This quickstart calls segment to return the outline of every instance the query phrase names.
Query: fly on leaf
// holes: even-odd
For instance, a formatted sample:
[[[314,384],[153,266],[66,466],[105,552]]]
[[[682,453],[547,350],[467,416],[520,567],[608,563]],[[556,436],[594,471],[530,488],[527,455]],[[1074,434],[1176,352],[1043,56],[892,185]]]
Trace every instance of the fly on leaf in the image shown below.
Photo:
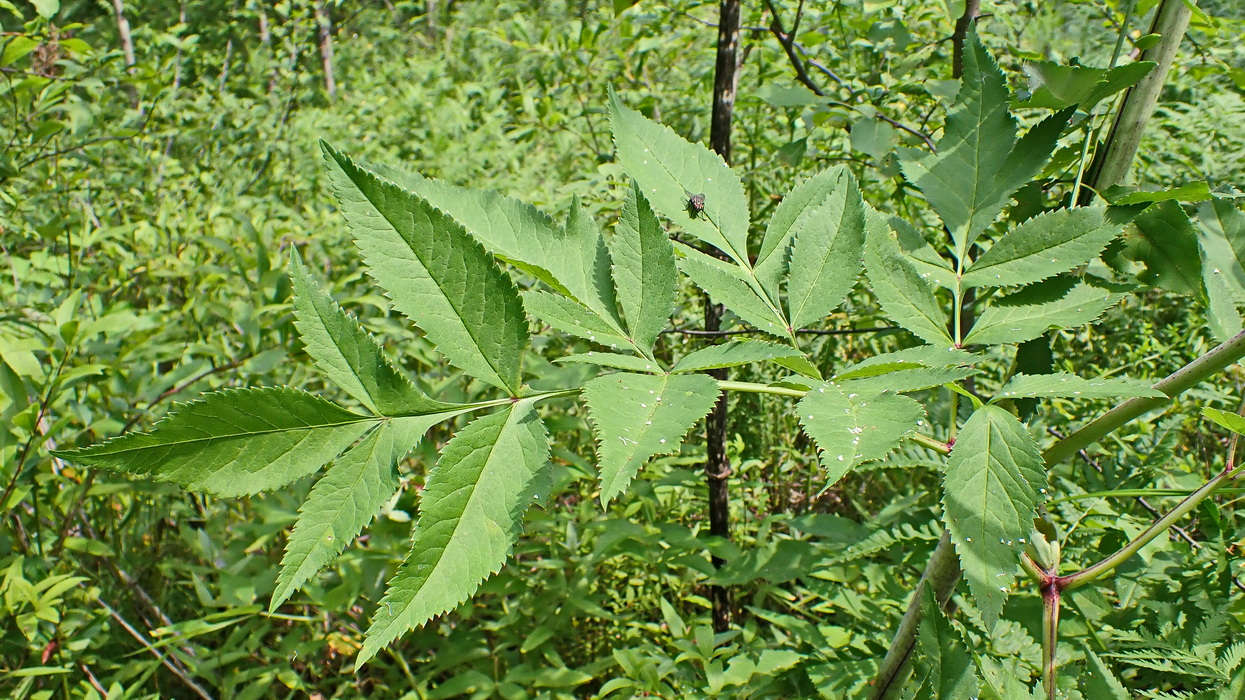
[[[705,206],[705,194],[692,194],[688,193],[687,211],[692,218],[697,218],[703,213]]]

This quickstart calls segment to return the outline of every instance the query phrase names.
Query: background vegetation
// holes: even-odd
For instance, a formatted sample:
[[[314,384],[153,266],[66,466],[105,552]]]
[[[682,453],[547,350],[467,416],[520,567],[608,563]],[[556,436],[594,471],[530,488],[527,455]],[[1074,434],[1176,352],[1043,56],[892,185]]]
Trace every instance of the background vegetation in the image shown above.
[[[352,659],[388,577],[407,549],[417,490],[450,431],[436,428],[403,466],[404,488],[355,546],[276,614],[266,612],[286,534],[310,485],[238,502],[74,468],[47,451],[150,426],[175,402],[220,387],[282,383],[336,396],[312,369],[294,334],[285,261],[292,245],[318,264],[334,295],[440,396],[467,400],[483,387],[463,385],[364,277],[328,188],[316,139],[459,184],[496,189],[563,216],[576,195],[609,227],[627,186],[611,153],[606,88],[693,141],[708,137],[717,5],[692,3],[478,2],[377,3],[43,2],[1,6],[0,243],[0,518],[0,693],[17,697],[542,697],[861,696],[939,536],[937,470],[902,457],[856,472],[830,490],[790,408],[765,396],[731,397],[732,541],[706,539],[704,451],[693,438],[678,456],[661,458],[602,513],[590,434],[582,413],[563,418],[555,428],[556,499],[532,512],[511,564],[456,612],[404,637],[356,675]],[[928,3],[871,1],[806,8],[797,36],[822,99],[800,82],[770,23],[795,17],[796,3],[744,7],[744,53],[732,159],[762,222],[795,178],[846,162],[874,207],[920,218],[893,151],[922,144],[942,126],[942,99],[952,92],[950,38],[961,9]],[[1230,491],[1128,565],[1109,588],[1071,598],[1062,634],[1074,669],[1092,648],[1135,693],[1181,698],[1237,681],[1245,620],[1243,523]],[[1053,473],[1065,558],[1093,561],[1145,527],[1172,494],[1196,487],[1224,462],[1226,439],[1194,420],[1196,406],[1239,407],[1241,375],[1236,369]],[[1245,182],[1245,10],[1228,1],[1202,4],[1140,148],[1132,181],[1153,190],[1201,180],[1222,194]],[[1159,288],[1127,299],[1089,327],[1051,337],[1057,368],[1085,376],[1163,377],[1215,344],[1201,302]],[[1029,89],[1024,62],[1038,59],[1106,66],[1126,15],[1140,28],[1153,3],[984,3],[981,34],[1018,90]],[[987,634],[969,597],[957,597],[959,624],[974,652],[1008,659],[997,674],[1028,679],[1040,670],[1040,600],[1014,595],[1009,619]],[[905,335],[887,330],[818,336],[822,371],[907,343]],[[689,285],[660,349],[668,358],[699,346],[700,298]],[[735,630],[714,637],[706,590],[712,582],[735,590]],[[1068,431],[1107,403],[1057,401],[1042,408],[1053,433]],[[888,327],[874,300],[858,291],[847,305],[856,328]],[[539,387],[593,370],[528,360]],[[559,357],[577,342],[548,332],[533,339],[543,357]],[[1080,142],[1068,139],[1051,176],[1074,173]],[[1094,697],[1071,673],[1063,693]],[[1041,208],[1051,196],[1036,188],[1020,199]],[[829,318],[824,330],[851,330],[845,318]],[[770,381],[760,368],[733,378]],[[707,548],[728,562],[715,572]]]

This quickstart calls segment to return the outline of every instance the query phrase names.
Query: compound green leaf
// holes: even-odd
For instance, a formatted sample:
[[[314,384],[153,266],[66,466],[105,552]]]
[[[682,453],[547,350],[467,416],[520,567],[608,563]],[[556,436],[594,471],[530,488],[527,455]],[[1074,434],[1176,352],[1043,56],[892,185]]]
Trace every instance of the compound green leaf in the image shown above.
[[[200,400],[178,406],[168,416],[155,425],[150,433],[131,433],[83,449],[57,451],[53,454],[76,463],[178,484],[184,488],[227,497],[249,495],[281,487],[312,473],[343,451],[377,423],[379,419],[357,415],[309,393],[284,387],[227,390],[204,395]]]
[[[1015,295],[998,300],[984,311],[964,340],[965,344],[987,344],[1020,343],[1037,337],[1052,328],[1074,328],[1092,322],[1108,308],[1118,302],[1122,295],[1113,293],[1082,283],[1078,283],[1063,294],[1052,300],[1035,303],[1013,303],[1012,298],[1028,299],[1023,290]]]
[[[690,143],[665,126],[649,120],[639,113],[623,105],[616,95],[611,93],[611,119],[618,158],[624,169],[636,182],[657,211],[699,239],[722,250],[743,267],[748,267],[747,242],[749,219],[746,194],[739,178],[716,153],[700,144]],[[704,210],[696,213],[689,205],[690,195],[704,194]]]
[[[1039,489],[1047,482],[1043,462],[1036,443],[1016,417],[998,406],[988,405],[976,410],[961,430],[947,463],[943,492],[944,520],[950,531],[972,593],[988,629],[997,621],[1015,578],[1019,557],[1025,546],[1023,540],[1032,530]]]
[[[649,352],[664,329],[673,310],[677,288],[677,276],[673,248],[665,232],[637,183],[633,183],[627,194],[611,244],[614,263],[613,275],[627,327],[637,347]]]
[[[373,412],[388,416],[427,414],[454,408],[452,404],[431,400],[387,361],[379,344],[360,325],[357,320],[339,307],[314,281],[294,248],[290,268],[294,292],[295,323],[308,353],[328,378]]]
[[[904,393],[925,390],[933,387],[953,384],[969,377],[981,374],[980,370],[967,366],[925,367],[909,365],[895,367],[884,373],[880,373],[874,376],[861,376],[857,374],[836,377],[835,381],[844,381],[843,386],[857,392],[889,390],[896,393]],[[885,365],[873,365],[862,372],[888,367]]]
[[[672,368],[671,372],[699,371],[736,366],[780,358],[802,357],[802,352],[789,346],[771,342],[755,340],[744,340],[730,342],[701,349],[684,356]]]
[[[947,332],[947,320],[931,287],[916,271],[899,249],[896,235],[880,214],[870,208],[866,213],[867,236],[865,250],[865,265],[875,295],[886,313],[901,326],[933,345],[945,347],[955,345]]]
[[[1065,373],[1053,373],[1037,375],[1016,374],[999,391],[994,400],[1012,398],[1062,397],[1071,398],[1130,398],[1134,397],[1167,398],[1166,394],[1154,388],[1148,383],[1140,380],[1126,379],[1087,379]]]
[[[516,395],[521,385],[521,360],[528,343],[527,320],[514,284],[494,263],[484,249],[459,223],[420,197],[356,165],[351,160],[322,142],[335,192],[372,276],[389,292],[395,307],[419,326],[450,362],[476,377]]]
[[[1125,245],[1124,256],[1142,263],[1146,269],[1137,276],[1142,282],[1180,294],[1198,295],[1202,293],[1201,276],[1201,260],[1197,237],[1188,216],[1177,202],[1167,201],[1150,207],[1134,219],[1133,225],[1124,236]]]
[[[832,485],[860,463],[884,458],[908,434],[916,429],[925,416],[924,408],[912,398],[876,391],[855,391],[852,387],[831,382],[823,382],[813,387],[797,405],[801,425],[818,446],[820,462],[827,472],[826,483]]]
[[[395,465],[421,438],[432,425],[469,409],[462,409],[434,415],[400,418],[384,421],[347,452],[338,457],[314,487],[300,509],[300,515],[288,541],[269,609],[275,610],[309,579],[329,563],[351,543],[400,486]]]
[[[747,272],[737,266],[702,253],[686,245],[679,244],[675,247],[683,256],[678,261],[678,267],[715,301],[723,304],[742,319],[759,330],[784,338],[790,338],[790,330],[781,315],[759,296],[750,283]]]
[[[874,376],[872,375],[855,375],[859,371],[879,365],[902,364],[938,368],[959,365],[972,365],[981,361],[982,357],[958,348],[929,345],[922,345],[893,352],[876,355],[844,368],[835,379],[855,378],[853,376]],[[894,369],[903,369],[912,367],[898,367]]]
[[[523,305],[530,314],[560,331],[583,338],[612,349],[626,349],[634,347],[629,339],[621,334],[602,318],[574,300],[570,298],[546,292],[534,291],[525,291],[521,295]]]
[[[787,194],[777,206],[769,222],[757,256],[756,275],[765,289],[776,299],[780,290],[780,282],[785,276],[790,249],[801,221],[813,214],[835,188],[840,179],[848,171],[842,166],[835,166],[802,181]]]
[[[841,304],[854,285],[862,267],[862,253],[865,237],[865,206],[855,179],[848,173],[839,178],[836,187],[810,215],[800,220],[791,249],[786,288],[788,316],[793,328],[800,328],[822,319]]]
[[[970,31],[965,45],[963,78],[954,109],[949,115],[936,153],[928,153],[902,163],[904,173],[922,192],[952,234],[957,258],[964,259],[964,253],[980,233],[996,219],[1013,192],[1037,173],[1048,158],[1073,108],[1049,118],[1033,128],[1020,143],[1016,143],[1016,121],[1008,111],[1008,91],[1004,77],[996,62],[981,44],[975,31]]]
[[[497,256],[540,280],[558,292],[571,297],[605,317],[615,326],[618,322],[610,273],[610,257],[602,236],[591,218],[580,206],[577,200],[573,202],[566,226],[558,226],[548,215],[529,204],[493,191],[468,189],[393,168],[368,166],[374,173],[423,198],[461,223],[471,235]]]
[[[1079,207],[1052,211],[1032,217],[1002,237],[984,254],[971,265],[962,280],[965,287],[1027,285],[1072,269],[1089,261],[1099,254],[1122,230],[1123,224],[1110,220],[1103,208]]]
[[[928,698],[932,700],[961,700],[977,696],[979,681],[973,659],[965,647],[962,636],[952,627],[938,602],[929,584],[921,586],[923,610],[917,634],[918,657],[917,665],[921,680],[922,690],[917,692],[917,698]]]
[[[664,372],[664,368],[658,363],[651,359],[622,354],[594,352],[590,352],[581,354],[575,354],[558,358],[554,362],[567,362],[591,364],[636,372]]]
[[[534,498],[533,483],[548,464],[548,436],[531,400],[522,400],[500,412],[478,418],[459,431],[446,445],[437,464],[429,474],[420,499],[420,515],[416,525],[413,548],[389,584],[355,664],[359,667],[401,634],[451,610],[469,598],[484,580],[501,569],[519,532],[522,516]]]
[[[606,504],[625,489],[643,464],[654,455],[677,453],[685,436],[713,407],[719,394],[717,382],[709,375],[653,375],[622,373],[595,378],[585,385],[583,394],[598,442],[599,466],[601,477],[601,501]]]

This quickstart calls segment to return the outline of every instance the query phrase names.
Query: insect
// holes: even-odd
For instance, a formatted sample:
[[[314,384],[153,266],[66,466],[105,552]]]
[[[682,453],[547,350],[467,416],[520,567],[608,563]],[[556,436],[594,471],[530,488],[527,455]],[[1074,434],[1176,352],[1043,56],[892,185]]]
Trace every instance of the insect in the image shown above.
[[[690,216],[694,219],[704,212],[705,204],[705,194],[694,194],[688,193],[687,209]]]

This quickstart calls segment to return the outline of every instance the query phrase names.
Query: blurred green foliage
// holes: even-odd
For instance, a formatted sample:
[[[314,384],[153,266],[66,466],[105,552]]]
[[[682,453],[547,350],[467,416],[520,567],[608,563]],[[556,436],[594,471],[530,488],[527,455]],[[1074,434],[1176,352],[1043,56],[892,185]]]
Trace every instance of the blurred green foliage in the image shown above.
[[[692,2],[330,2],[338,94],[325,94],[315,2],[127,2],[136,63],[126,67],[113,8],[98,2],[0,5],[0,299],[0,693],[16,698],[295,697],[860,697],[939,535],[936,469],[912,459],[887,461],[824,492],[815,456],[786,405],[762,395],[731,396],[732,542],[709,541],[698,444],[658,461],[602,514],[585,417],[574,414],[555,423],[556,499],[533,512],[511,564],[457,611],[400,640],[357,675],[351,659],[385,582],[407,549],[416,493],[449,429],[434,430],[403,468],[405,487],[355,546],[276,614],[265,613],[286,533],[308,486],[234,502],[73,468],[46,451],[150,426],[172,403],[224,385],[283,384],[330,393],[294,340],[285,257],[291,245],[332,264],[332,293],[443,399],[475,396],[366,282],[325,184],[316,138],[349,145],[352,153],[470,186],[494,188],[558,213],[578,194],[605,225],[624,195],[603,108],[607,86],[693,141],[707,136],[717,5]],[[806,9],[798,34],[826,98],[798,84],[759,4],[745,8],[745,61],[736,116],[734,158],[761,221],[794,179],[836,162],[848,163],[872,202],[917,218],[893,153],[940,126],[938,99],[951,93],[949,42],[957,4],[869,0]],[[1108,585],[1072,597],[1060,655],[1076,668],[1092,649],[1134,690],[1165,698],[1220,683],[1227,641],[1245,632],[1241,576],[1245,528],[1230,492],[1169,540],[1156,541]],[[1194,487],[1224,460],[1226,441],[1183,418],[1192,403],[1236,409],[1243,377],[1235,370],[1162,416],[1128,426],[1085,460],[1061,465],[1053,475],[1066,560],[1088,564],[1152,522],[1149,503]],[[1151,189],[1202,180],[1221,193],[1245,179],[1245,9],[1227,0],[1203,3],[1139,154],[1134,178]],[[1201,308],[1185,298],[1157,291],[1125,301],[1090,328],[1051,336],[1055,370],[1161,377],[1213,345]],[[1129,0],[1098,2],[984,2],[984,39],[1019,87],[1026,59],[1105,66]],[[1040,601],[1013,595],[1008,621],[986,634],[969,599],[957,598],[969,646],[1007,659],[997,676],[1029,680],[1040,668]],[[825,368],[900,346],[897,334],[824,336],[817,354]],[[713,582],[735,586],[739,629],[714,638],[705,590]],[[1107,406],[1059,401],[1046,408],[1050,425],[1074,424]],[[592,370],[530,361],[535,386]],[[883,325],[864,296],[847,301],[857,324]],[[537,336],[536,351],[562,355],[571,339]],[[1057,156],[1050,177],[1074,174],[1076,148]],[[696,346],[696,338],[665,334],[666,357]],[[1148,490],[1147,501],[1093,495],[1123,488]],[[1193,649],[1181,664],[1153,661],[1171,648]],[[675,312],[691,327],[701,315],[694,300]],[[789,25],[797,3],[777,3]],[[771,381],[760,368],[738,379]],[[715,573],[708,550],[728,561]]]

